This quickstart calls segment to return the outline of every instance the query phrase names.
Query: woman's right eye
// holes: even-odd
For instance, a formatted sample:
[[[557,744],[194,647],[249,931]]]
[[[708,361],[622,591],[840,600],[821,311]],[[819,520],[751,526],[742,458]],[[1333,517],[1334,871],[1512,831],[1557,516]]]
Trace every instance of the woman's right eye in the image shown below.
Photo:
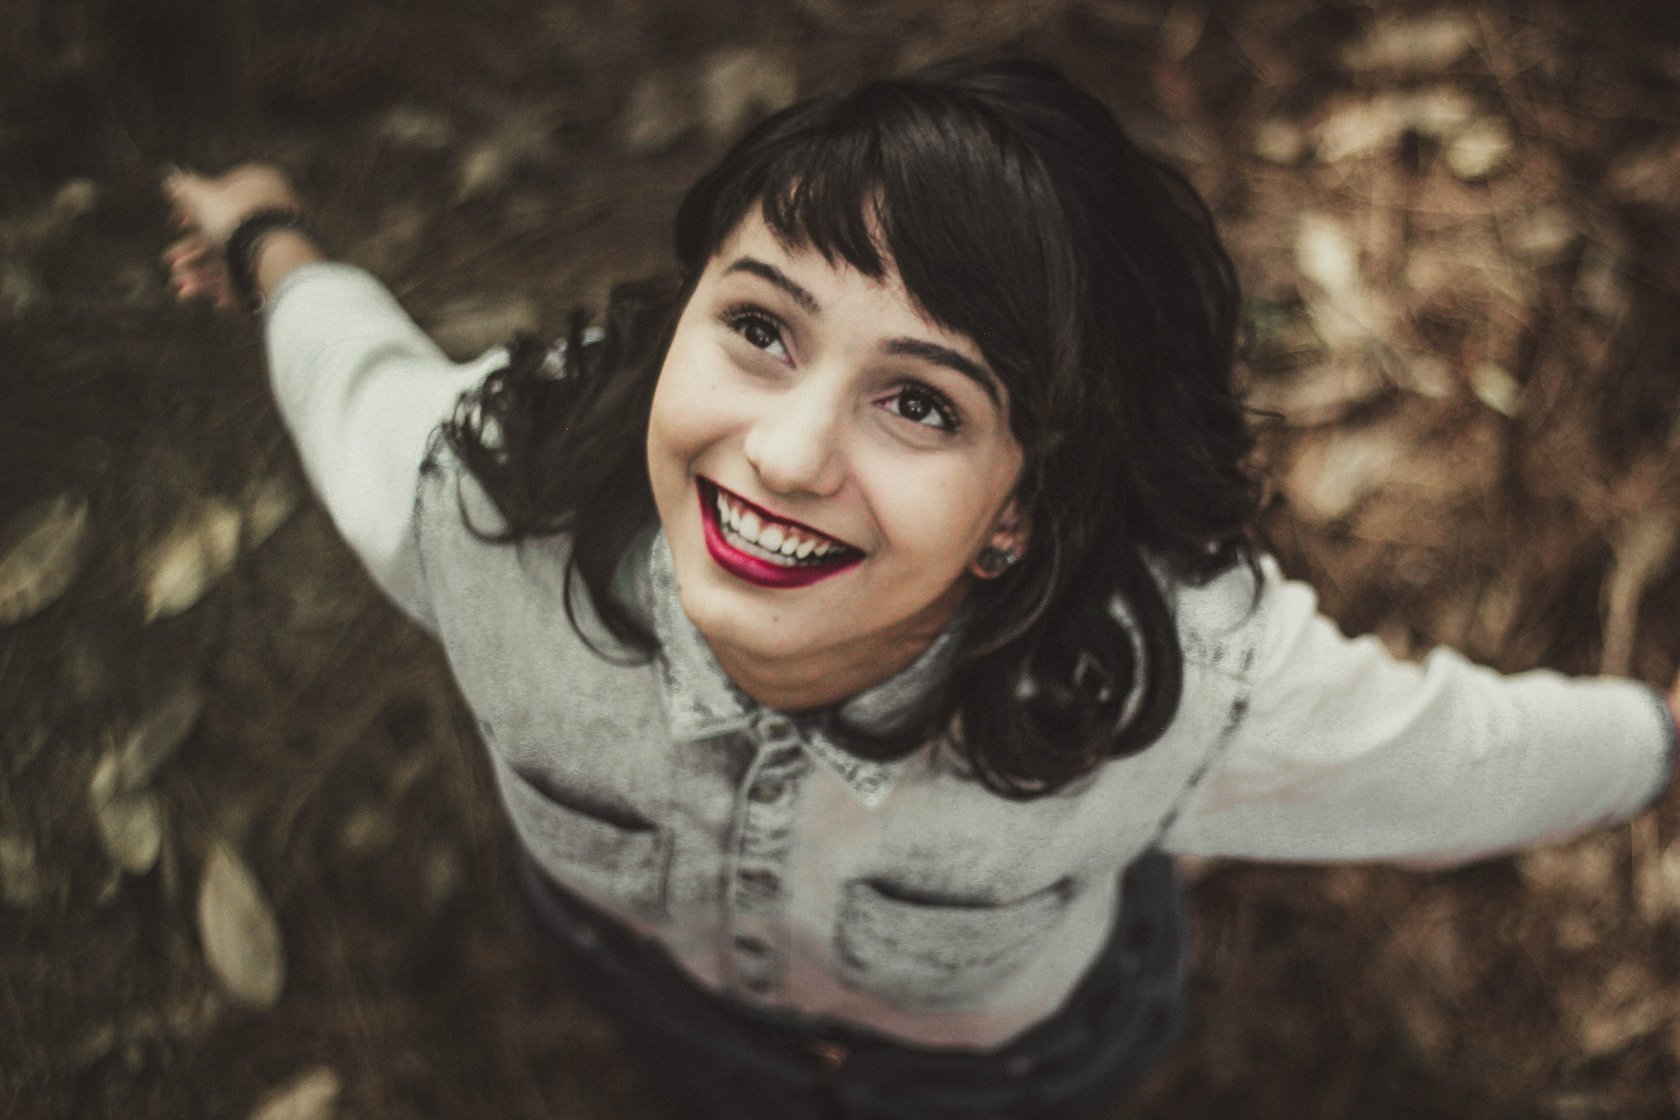
[[[783,339],[780,325],[776,320],[764,313],[755,309],[732,308],[725,312],[724,320],[727,326],[754,347],[784,362],[789,360],[789,355]]]

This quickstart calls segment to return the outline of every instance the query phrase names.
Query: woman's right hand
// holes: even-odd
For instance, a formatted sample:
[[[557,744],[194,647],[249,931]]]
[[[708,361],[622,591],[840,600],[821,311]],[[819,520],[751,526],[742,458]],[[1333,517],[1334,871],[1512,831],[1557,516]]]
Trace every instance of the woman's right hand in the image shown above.
[[[162,254],[178,299],[185,302],[201,298],[222,311],[238,311],[239,305],[228,276],[224,254],[227,241],[242,221],[261,210],[278,209],[302,211],[302,202],[288,178],[279,169],[267,164],[246,164],[216,177],[178,171],[166,176],[162,189],[172,205],[175,224],[184,234]]]

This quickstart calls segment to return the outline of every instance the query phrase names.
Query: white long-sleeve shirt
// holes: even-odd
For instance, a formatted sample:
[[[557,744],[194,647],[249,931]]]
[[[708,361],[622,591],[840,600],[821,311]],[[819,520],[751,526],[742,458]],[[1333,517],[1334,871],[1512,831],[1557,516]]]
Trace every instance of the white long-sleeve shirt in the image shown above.
[[[1120,873],[1145,850],[1286,860],[1460,860],[1615,821],[1637,812],[1669,781],[1675,729],[1660,696],[1634,681],[1568,679],[1547,670],[1504,677],[1440,650],[1419,665],[1394,660],[1371,638],[1350,641],[1316,611],[1314,592],[1264,562],[1259,590],[1243,568],[1172,595],[1185,661],[1182,703],[1166,734],[1138,756],[1110,762],[1060,794],[1022,802],[997,797],[960,772],[937,742],[895,763],[852,757],[813,721],[762,709],[732,685],[681,610],[664,537],[653,528],[628,559],[629,581],[661,644],[652,664],[623,667],[598,658],[572,629],[561,603],[566,538],[490,545],[464,527],[496,525],[494,507],[446,451],[422,465],[433,430],[501,356],[462,366],[449,362],[368,274],[342,264],[310,264],[290,273],[269,301],[266,328],[276,394],[316,490],[379,586],[439,639],[481,729],[515,830],[540,866],[558,882],[659,944],[701,985],[750,1003],[836,1019],[929,1046],[992,1047],[1053,1012],[1076,984],[1113,927]],[[948,666],[943,639],[895,678],[845,702],[852,724],[884,726]]]

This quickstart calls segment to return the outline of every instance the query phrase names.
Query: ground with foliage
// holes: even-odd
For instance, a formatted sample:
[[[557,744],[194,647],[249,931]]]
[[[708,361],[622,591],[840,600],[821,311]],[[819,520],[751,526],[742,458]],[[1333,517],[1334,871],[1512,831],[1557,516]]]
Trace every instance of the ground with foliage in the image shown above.
[[[309,496],[269,399],[251,330],[173,306],[155,258],[170,235],[155,183],[165,160],[211,169],[248,157],[279,161],[302,183],[336,252],[379,273],[451,352],[464,356],[521,328],[555,332],[617,279],[665,268],[667,219],[681,190],[751,118],[790,98],[962,50],[1017,44],[1065,65],[1193,176],[1229,233],[1249,294],[1245,373],[1263,420],[1268,535],[1288,570],[1313,580],[1333,616],[1409,655],[1445,642],[1508,671],[1537,665],[1671,680],[1680,654],[1680,376],[1680,10],[1658,0],[1460,4],[1158,0],[715,0],[429,0],[287,4],[12,0],[0,12],[0,444],[0,1112],[16,1117],[663,1117],[620,1042],[552,973],[514,898],[505,828],[468,724],[435,649],[378,598]],[[1123,1114],[1140,1117],[1660,1117],[1680,1112],[1680,828],[1672,800],[1629,825],[1562,847],[1443,873],[1195,864],[1195,1016],[1189,1041]]]

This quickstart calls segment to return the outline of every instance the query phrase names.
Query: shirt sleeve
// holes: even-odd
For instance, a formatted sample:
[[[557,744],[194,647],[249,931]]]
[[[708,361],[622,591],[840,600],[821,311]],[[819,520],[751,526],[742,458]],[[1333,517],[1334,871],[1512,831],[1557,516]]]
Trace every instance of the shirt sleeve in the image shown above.
[[[1251,672],[1239,686],[1238,716],[1163,838],[1164,847],[1185,854],[1291,860],[1401,860],[1438,864],[1461,862],[1627,818],[1640,810],[1668,784],[1675,764],[1676,730],[1667,705],[1653,689],[1637,682],[1608,678],[1574,679],[1546,670],[1504,676],[1442,648],[1419,664],[1394,659],[1375,638],[1347,639],[1316,608],[1316,597],[1306,585],[1283,580],[1269,562],[1253,625],[1262,627]]]
[[[337,526],[379,587],[400,607],[422,623],[430,616],[411,525],[418,477],[432,433],[451,414],[459,395],[507,359],[500,348],[469,364],[454,364],[415,324],[380,283],[363,270],[341,263],[322,262],[303,265],[286,274],[265,306],[265,334],[272,382],[281,414],[299,450],[308,477]]]

